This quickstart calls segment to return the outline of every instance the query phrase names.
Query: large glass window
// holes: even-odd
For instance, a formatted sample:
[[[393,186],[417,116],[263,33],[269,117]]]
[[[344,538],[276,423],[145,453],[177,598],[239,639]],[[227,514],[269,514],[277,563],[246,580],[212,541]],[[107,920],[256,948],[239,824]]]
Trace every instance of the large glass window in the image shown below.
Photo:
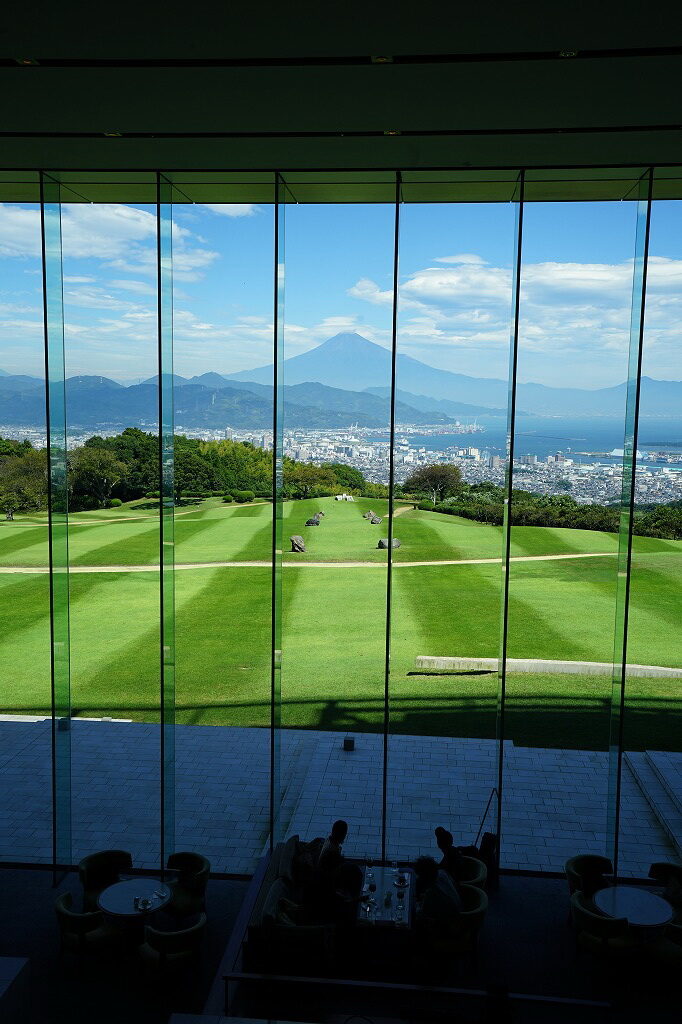
[[[157,867],[159,861],[161,813],[160,718],[159,489],[159,388],[157,326],[157,211],[155,203],[82,202],[76,182],[61,188],[62,262],[67,441],[72,832],[73,856],[76,861],[102,847],[129,849],[137,866]]]
[[[37,175],[26,175],[24,181],[1,182],[0,225],[0,756],[0,855],[2,859],[29,862],[50,861],[52,854],[51,708],[50,655],[51,646],[46,408],[40,194]],[[12,201],[23,192],[24,202]]]
[[[510,548],[504,731],[505,744],[502,863],[505,867],[559,870],[576,851],[607,853],[607,811],[611,700],[611,668],[616,610],[617,559],[630,320],[637,203],[554,203],[529,201],[524,204],[520,276],[520,296],[510,523]]]
[[[493,793],[498,776],[497,708],[503,490],[506,443],[510,315],[512,291],[515,174],[506,186],[507,203],[430,203],[409,201],[420,185],[406,181],[400,211],[400,270],[394,448],[395,474],[392,576],[388,849],[391,856],[401,859],[435,851],[434,828],[440,825],[451,831],[457,845],[471,846],[481,828],[493,831],[498,807]]]
[[[652,203],[635,465],[633,530],[627,641],[627,668],[624,701],[619,833],[619,870],[624,874],[645,875],[651,862],[677,859],[682,851],[682,758],[680,742],[680,687],[682,683],[682,662],[677,630],[680,618],[682,559],[682,532],[680,521],[682,502],[682,428],[680,332],[682,328],[682,252],[679,238],[682,216],[679,200],[660,199]],[[664,194],[676,181],[662,175],[656,187]]]
[[[434,851],[433,829],[441,824],[464,846],[500,826],[502,868],[558,871],[570,855],[588,851],[616,857],[619,875],[645,876],[652,861],[678,858],[682,849],[679,722],[680,451],[680,171],[577,171],[141,174],[37,173],[0,177],[0,834],[3,860],[69,864],[101,848],[130,849],[137,867],[155,867],[173,850],[196,849],[220,872],[250,872],[270,843],[285,835],[324,836],[338,817],[349,822],[346,854],[403,860]]]
[[[378,543],[387,536],[394,208],[393,203],[329,204],[306,202],[308,192],[295,176],[286,179],[286,291],[284,324],[283,403],[284,469],[282,612],[282,751],[283,781],[282,828],[308,839],[327,835],[334,819],[345,819],[350,827],[345,849],[354,856],[381,856],[384,741],[386,608],[386,552]],[[354,750],[344,749],[345,737],[352,737]],[[393,198],[390,182],[383,195]]]
[[[194,182],[176,181],[173,190],[173,347],[175,438],[175,475],[176,723],[176,848],[202,850],[216,872],[250,872],[266,846],[270,825],[270,712],[273,395],[273,254],[274,176],[259,185],[260,202],[231,202],[235,187],[220,181],[195,198]]]

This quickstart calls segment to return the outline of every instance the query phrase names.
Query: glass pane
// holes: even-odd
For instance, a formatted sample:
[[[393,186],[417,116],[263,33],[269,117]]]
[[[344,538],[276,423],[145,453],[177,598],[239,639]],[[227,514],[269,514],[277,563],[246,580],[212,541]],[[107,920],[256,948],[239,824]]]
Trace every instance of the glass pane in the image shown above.
[[[646,282],[646,296],[637,439],[630,423],[626,447],[635,469],[634,508],[628,615],[627,662],[624,697],[618,855],[618,874],[645,877],[652,862],[682,862],[682,662],[678,632],[682,603],[682,400],[682,354],[679,341],[682,328],[682,204],[679,200],[657,200],[652,204]],[[636,369],[638,338],[634,338],[633,364]],[[646,202],[640,214],[645,229]],[[669,179],[665,182],[671,192],[674,183]]]
[[[172,190],[173,252],[172,256],[175,546],[176,847],[180,850],[198,850],[208,857],[215,872],[251,873],[267,843],[270,831],[272,546],[273,542],[272,465],[273,399],[273,175],[266,203],[226,203],[220,189],[200,191],[201,203],[187,203],[180,188]],[[264,365],[268,367],[255,384],[244,370]]]
[[[38,176],[14,186],[4,181],[0,219],[0,267],[2,319],[0,323],[0,562],[0,744],[1,751],[0,808],[2,860],[49,863],[53,855],[50,592],[49,556],[47,444],[41,231]],[[68,855],[68,819],[60,815],[59,859]],[[55,307],[51,305],[52,357],[62,342],[55,334]],[[51,247],[50,267],[54,269],[54,253]],[[61,746],[67,737],[67,733],[58,736]],[[55,241],[53,231],[49,236],[52,247]]]
[[[283,803],[285,795],[282,785],[281,740],[281,696],[283,592],[282,579],[284,543],[283,530],[284,508],[284,336],[285,318],[286,216],[287,189],[278,174],[275,180],[275,232],[274,241],[275,285],[274,308],[275,316],[273,373],[272,497],[273,501],[272,537],[271,665],[271,670],[270,803],[270,840],[272,846],[283,837]]]
[[[161,775],[159,543],[159,439],[157,206],[113,202],[85,204],[63,189],[61,207],[63,250],[67,438],[68,444],[70,625],[73,860],[102,849],[117,848],[131,851],[136,867],[159,868]]]
[[[378,544],[387,537],[391,352],[394,209],[392,204],[305,205],[287,204],[286,298],[283,380],[284,478],[282,656],[282,832],[308,839],[328,835],[334,819],[345,819],[350,826],[344,849],[349,856],[381,855],[386,619],[386,550]]]
[[[510,513],[509,607],[504,724],[505,751],[501,862],[507,868],[561,870],[567,858],[579,852],[608,853],[606,833],[611,702],[611,677],[618,576],[617,558],[629,328],[637,202],[524,203],[513,473]]]
[[[51,631],[53,767],[53,847],[55,864],[68,865],[72,859],[72,775],[71,698],[69,536],[68,436],[67,429],[62,265],[62,223],[59,186],[46,177],[43,184],[44,291],[45,295],[48,452]]]
[[[400,211],[400,276],[396,387],[394,544],[392,572],[388,850],[389,858],[410,859],[427,852],[439,857],[433,830],[440,825],[452,833],[456,846],[473,845],[480,831],[496,831],[497,804],[492,792],[498,781],[496,726],[503,490],[505,454],[514,219],[513,203],[404,203]]]
[[[161,584],[160,589],[161,749],[161,821],[160,838],[161,869],[165,867],[167,854],[175,850],[175,671],[176,653],[175,630],[175,492],[173,334],[173,303],[172,244],[173,222],[172,187],[160,174],[157,197],[158,251],[158,321],[160,482],[159,507]]]

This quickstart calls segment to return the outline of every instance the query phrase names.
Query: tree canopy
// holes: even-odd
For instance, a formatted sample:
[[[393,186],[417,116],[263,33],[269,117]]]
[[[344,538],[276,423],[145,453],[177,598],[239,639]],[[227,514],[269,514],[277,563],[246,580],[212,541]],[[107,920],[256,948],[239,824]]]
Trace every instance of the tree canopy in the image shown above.
[[[405,482],[404,489],[418,493],[425,493],[430,497],[434,505],[455,494],[462,488],[462,476],[460,468],[451,464],[435,464],[421,467],[414,471]]]

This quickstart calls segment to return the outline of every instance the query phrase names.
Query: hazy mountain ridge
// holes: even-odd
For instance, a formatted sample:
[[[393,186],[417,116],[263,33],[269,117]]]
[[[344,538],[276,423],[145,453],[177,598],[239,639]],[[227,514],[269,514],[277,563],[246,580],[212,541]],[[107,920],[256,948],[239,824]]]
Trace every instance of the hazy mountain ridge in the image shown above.
[[[286,380],[291,385],[313,380],[336,387],[372,392],[389,387],[391,378],[391,351],[355,334],[341,333],[309,351],[284,361]],[[399,391],[406,395],[449,401],[460,407],[460,403],[497,412],[507,408],[508,384],[506,380],[474,377],[435,368],[399,352],[396,357],[396,380]],[[517,403],[527,414],[546,416],[624,416],[626,383],[601,389],[556,388],[534,383],[519,383],[517,387]],[[659,381],[643,376],[641,387],[642,415],[677,415],[682,405],[682,381]],[[262,382],[271,379],[272,365],[225,376],[227,380]]]
[[[214,373],[191,379],[173,376],[175,423],[186,428],[226,428],[264,430],[271,429],[273,420],[272,386],[228,381]],[[158,377],[152,377],[136,385],[126,386],[105,377],[77,376],[66,380],[67,420],[70,427],[94,430],[115,427],[150,425],[158,421]],[[312,382],[283,388],[285,425],[289,428],[346,429],[352,424],[369,428],[387,428],[391,412],[388,399],[362,392],[349,392]],[[39,426],[45,422],[45,401],[43,380],[29,377],[24,381],[8,376],[0,379],[0,422],[21,426]],[[396,415],[399,421],[419,424],[450,423],[450,419],[442,413],[426,413],[397,402]],[[195,382],[207,378],[211,381],[211,388]]]
[[[389,421],[391,352],[357,334],[341,333],[309,351],[285,360],[285,426],[292,428],[346,428],[355,423],[366,428],[385,428]],[[454,418],[507,414],[508,381],[474,377],[437,369],[404,354],[397,354],[396,422],[419,424],[450,424]],[[176,424],[189,428],[271,429],[273,416],[272,365],[230,375],[209,372],[189,378],[173,375]],[[103,376],[77,376],[66,380],[68,425],[88,429],[155,423],[158,418],[158,386],[156,377],[127,386]],[[567,417],[625,417],[626,383],[602,389],[555,388],[535,383],[517,384],[517,409],[528,415]],[[44,385],[41,378],[0,372],[0,423],[38,426],[45,421]],[[682,382],[641,378],[641,416],[678,416],[682,405]]]

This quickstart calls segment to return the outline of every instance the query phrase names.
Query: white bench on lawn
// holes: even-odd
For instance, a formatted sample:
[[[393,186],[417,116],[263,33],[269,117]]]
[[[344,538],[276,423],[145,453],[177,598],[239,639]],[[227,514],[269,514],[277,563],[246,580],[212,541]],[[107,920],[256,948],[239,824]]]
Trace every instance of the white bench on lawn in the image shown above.
[[[572,661],[539,659],[519,659],[509,658],[506,663],[508,672],[596,675],[613,675],[613,662]],[[498,671],[500,661],[496,658],[446,657],[432,656],[416,656],[416,669],[423,672],[435,672],[444,671],[457,672]],[[628,664],[626,670],[626,677],[673,678],[682,678],[682,668]]]

